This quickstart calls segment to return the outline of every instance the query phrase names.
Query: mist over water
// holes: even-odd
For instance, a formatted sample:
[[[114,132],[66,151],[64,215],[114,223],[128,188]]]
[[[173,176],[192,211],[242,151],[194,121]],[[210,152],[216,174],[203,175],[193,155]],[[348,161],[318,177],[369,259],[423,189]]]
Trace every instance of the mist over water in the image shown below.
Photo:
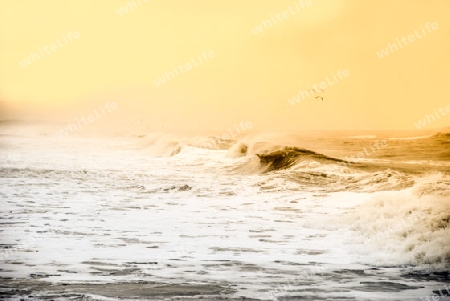
[[[160,133],[118,133],[113,136],[85,136],[81,132],[60,139],[47,127],[28,128],[20,125],[5,125],[0,128],[2,143],[0,148],[1,170],[2,267],[0,274],[4,294],[19,283],[23,290],[15,292],[11,298],[25,296],[27,289],[46,297],[90,296],[96,298],[133,297],[207,295],[234,298],[245,297],[265,300],[285,296],[309,296],[318,300],[346,298],[358,300],[410,300],[431,294],[449,281],[450,253],[450,136],[444,133],[419,136],[404,132],[311,132],[300,134],[241,135],[235,140],[223,141],[217,137],[200,135],[184,136]],[[156,286],[164,286],[167,292],[163,293]]]

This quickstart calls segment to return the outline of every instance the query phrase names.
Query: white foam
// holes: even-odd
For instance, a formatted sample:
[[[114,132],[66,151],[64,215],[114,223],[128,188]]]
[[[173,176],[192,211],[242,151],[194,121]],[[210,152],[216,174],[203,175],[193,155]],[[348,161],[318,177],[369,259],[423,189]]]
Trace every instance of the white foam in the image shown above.
[[[417,180],[414,187],[400,191],[380,192],[373,194],[371,200],[355,208],[354,212],[350,213],[345,220],[350,229],[360,234],[360,241],[363,245],[354,250],[365,255],[364,260],[375,264],[386,265],[414,264],[419,265],[431,264],[442,269],[449,268],[450,256],[450,188],[449,179],[441,174],[434,174]]]

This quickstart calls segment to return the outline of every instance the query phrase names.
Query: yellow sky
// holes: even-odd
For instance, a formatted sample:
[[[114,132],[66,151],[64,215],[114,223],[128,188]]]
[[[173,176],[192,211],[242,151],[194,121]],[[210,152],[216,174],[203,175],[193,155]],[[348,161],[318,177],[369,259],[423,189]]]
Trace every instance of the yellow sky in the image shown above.
[[[135,0],[136,6],[121,16],[115,11],[128,4],[123,0],[94,1],[88,0],[0,0],[0,100],[9,102],[0,106],[1,117],[29,117],[68,121],[87,114],[106,101],[116,101],[119,107],[109,121],[120,123],[144,119],[152,128],[181,129],[227,129],[242,120],[252,122],[255,129],[414,129],[414,123],[428,113],[450,104],[449,76],[450,72],[450,1],[442,0],[381,1],[349,0],[312,0],[310,6],[301,7],[297,0],[256,0],[252,1],[234,0],[221,1],[211,0]],[[340,69],[348,70],[350,75],[325,90],[327,101],[321,102],[309,98],[293,106],[287,101],[312,84],[319,83]],[[418,32],[428,22],[436,22],[439,28],[381,59],[376,53],[397,39]],[[19,63],[33,52],[67,38],[70,31],[79,33],[79,37],[23,68]],[[184,65],[195,59],[199,65],[158,87],[154,81],[180,64]],[[302,9],[255,35],[251,29],[279,13],[287,11],[289,6]],[[214,51],[215,56],[199,64],[197,55],[205,51]],[[433,123],[433,127],[450,125],[450,114]]]

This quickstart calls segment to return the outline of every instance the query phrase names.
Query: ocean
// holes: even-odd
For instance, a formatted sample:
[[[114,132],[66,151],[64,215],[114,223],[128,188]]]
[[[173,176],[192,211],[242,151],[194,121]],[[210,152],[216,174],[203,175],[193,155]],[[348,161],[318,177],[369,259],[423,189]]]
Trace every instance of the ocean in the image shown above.
[[[61,138],[51,126],[9,123],[0,125],[1,225],[0,248],[0,300],[239,300],[380,300],[450,300],[450,134],[427,131],[313,131],[297,133],[266,133],[241,135],[234,140],[223,141],[216,136],[121,132],[105,135],[74,133]]]

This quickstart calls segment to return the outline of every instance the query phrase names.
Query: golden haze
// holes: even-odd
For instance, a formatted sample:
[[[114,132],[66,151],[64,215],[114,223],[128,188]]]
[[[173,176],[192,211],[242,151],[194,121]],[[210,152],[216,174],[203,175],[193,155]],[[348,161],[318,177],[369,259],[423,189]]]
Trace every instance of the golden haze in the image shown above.
[[[251,121],[257,130],[292,129],[414,129],[414,123],[435,109],[450,105],[450,90],[448,84],[450,69],[450,2],[445,0],[377,1],[342,0],[338,1],[312,0],[312,5],[257,34],[251,31],[263,21],[294,6],[299,1],[272,1],[150,0],[121,15],[116,11],[127,5],[127,1],[47,0],[36,1],[4,0],[0,2],[0,82],[1,118],[46,119],[60,121],[71,121],[78,116],[87,114],[105,101],[116,101],[120,107],[109,121],[113,124],[144,119],[153,128],[202,130],[207,129],[225,129],[240,121]],[[288,101],[311,84],[319,83],[339,69],[349,70],[350,76],[326,89],[327,101],[322,102],[308,99],[291,107]],[[436,22],[440,28],[381,59],[376,53],[423,26],[428,22]],[[189,62],[204,50],[213,50],[215,56],[158,87],[154,82],[175,66]],[[63,37],[70,31],[79,32],[79,38],[23,68],[19,64],[24,58]],[[433,123],[433,127],[450,125],[450,115]]]

